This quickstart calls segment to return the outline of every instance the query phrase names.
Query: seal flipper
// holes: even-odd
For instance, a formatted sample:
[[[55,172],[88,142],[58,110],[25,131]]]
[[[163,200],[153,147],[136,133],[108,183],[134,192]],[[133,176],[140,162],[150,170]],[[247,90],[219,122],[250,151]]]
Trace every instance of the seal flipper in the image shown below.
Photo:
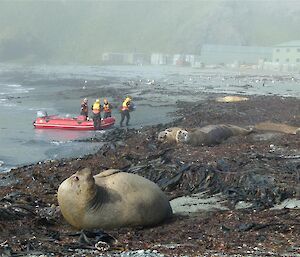
[[[120,170],[114,169],[109,169],[104,171],[103,171],[98,174],[93,177],[95,177],[99,178],[100,177],[106,177],[120,172]]]

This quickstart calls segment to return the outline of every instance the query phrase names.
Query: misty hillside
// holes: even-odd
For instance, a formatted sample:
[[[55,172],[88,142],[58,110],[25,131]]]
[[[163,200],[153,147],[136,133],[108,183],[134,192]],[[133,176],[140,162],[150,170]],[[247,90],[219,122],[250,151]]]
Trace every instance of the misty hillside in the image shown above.
[[[153,52],[198,54],[203,43],[250,45],[268,46],[286,41],[300,39],[300,2],[279,0],[267,1],[229,1],[203,1],[199,0],[167,1],[144,0],[128,1],[115,0],[107,1],[69,1],[65,0],[43,1],[34,0],[22,1],[12,0],[8,1],[2,0],[0,4],[0,62],[76,63],[98,64],[103,52],[142,52],[149,53]]]

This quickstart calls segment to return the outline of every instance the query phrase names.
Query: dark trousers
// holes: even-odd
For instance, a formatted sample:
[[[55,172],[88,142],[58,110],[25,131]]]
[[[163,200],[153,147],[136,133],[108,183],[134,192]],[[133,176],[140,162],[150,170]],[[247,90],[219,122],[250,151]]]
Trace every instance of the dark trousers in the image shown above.
[[[87,119],[88,115],[88,112],[86,112],[82,110],[81,111],[80,115],[85,116]]]
[[[101,114],[99,113],[97,114],[93,114],[93,118],[94,128],[96,130],[100,129],[101,125]]]
[[[130,116],[129,110],[123,110],[125,111],[121,111],[121,119],[120,124],[121,128],[123,126],[123,122],[126,116],[126,126],[130,125],[129,124]]]
[[[110,117],[111,117],[111,112],[104,112],[104,119]]]

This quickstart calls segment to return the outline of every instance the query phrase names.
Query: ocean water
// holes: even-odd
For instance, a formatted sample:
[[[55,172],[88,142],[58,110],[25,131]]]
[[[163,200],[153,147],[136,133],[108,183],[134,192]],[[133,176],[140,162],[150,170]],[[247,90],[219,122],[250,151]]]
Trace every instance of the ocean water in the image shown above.
[[[80,102],[83,97],[88,97],[91,103],[98,95],[102,96],[104,89],[115,89],[120,96],[119,102],[126,91],[130,93],[138,109],[132,113],[131,126],[136,128],[148,125],[168,122],[172,119],[169,113],[175,110],[177,101],[196,101],[204,98],[204,92],[224,94],[257,94],[291,96],[300,98],[300,81],[299,74],[284,74],[242,73],[238,71],[212,70],[200,70],[187,68],[158,66],[160,67],[126,66],[17,66],[0,65],[0,172],[7,171],[11,168],[44,160],[72,157],[79,157],[85,154],[95,152],[101,147],[101,143],[91,143],[77,142],[76,139],[91,137],[96,133],[105,133],[105,131],[88,131],[42,130],[34,129],[32,124],[38,110],[43,110],[51,114],[77,116],[80,108]],[[119,112],[114,113],[117,120],[116,127],[120,118]],[[112,101],[119,101],[115,97]]]

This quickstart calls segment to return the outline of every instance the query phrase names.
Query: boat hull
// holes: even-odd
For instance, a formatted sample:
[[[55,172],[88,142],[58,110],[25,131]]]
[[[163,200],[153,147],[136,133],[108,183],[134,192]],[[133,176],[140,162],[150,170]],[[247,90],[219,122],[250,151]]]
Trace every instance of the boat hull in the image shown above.
[[[57,116],[49,116],[45,117],[40,117],[36,119],[33,123],[34,128],[39,129],[53,129],[74,130],[95,130],[94,125],[92,120],[86,121],[88,120],[83,120],[85,119],[80,116],[75,118],[64,118]],[[104,119],[101,122],[100,130],[107,129],[113,126],[115,122],[115,118],[111,117]]]

